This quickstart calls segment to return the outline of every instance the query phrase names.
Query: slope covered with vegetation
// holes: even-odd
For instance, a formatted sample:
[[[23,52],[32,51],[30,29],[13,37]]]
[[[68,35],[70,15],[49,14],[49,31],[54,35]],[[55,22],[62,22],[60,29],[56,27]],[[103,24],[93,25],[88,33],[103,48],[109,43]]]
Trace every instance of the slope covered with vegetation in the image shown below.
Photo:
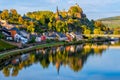
[[[56,12],[57,13],[55,13],[51,11],[39,11],[29,12],[27,13],[23,16],[22,16],[14,9],[8,10],[4,10],[0,13],[0,17],[2,20],[6,20],[9,24],[16,24],[19,29],[23,29],[27,31],[28,32],[32,33],[36,32],[36,33],[40,34],[44,32],[53,31],[66,33],[67,32],[73,31],[74,32],[80,32],[84,34],[96,33],[99,34],[103,33],[108,30],[107,27],[100,22],[95,21],[91,20],[88,19],[84,13],[82,9],[79,5],[76,4],[76,5],[70,7],[67,11],[63,10],[64,11],[59,11],[57,7]]]
[[[100,21],[104,24],[110,28],[120,28],[120,16],[114,16],[116,17],[112,17],[100,19],[98,20]]]

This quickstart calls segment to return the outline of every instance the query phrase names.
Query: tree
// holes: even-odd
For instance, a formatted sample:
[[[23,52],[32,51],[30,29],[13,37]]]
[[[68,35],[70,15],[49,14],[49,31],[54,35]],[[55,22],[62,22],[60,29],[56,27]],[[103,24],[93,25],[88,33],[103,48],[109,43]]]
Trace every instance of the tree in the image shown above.
[[[10,71],[8,67],[4,67],[6,68],[2,68],[4,69],[2,70],[4,75],[7,77],[10,75]]]
[[[120,34],[120,31],[118,30],[114,30],[113,34],[117,35]]]
[[[91,30],[89,29],[85,29],[84,32],[84,34],[91,34]]]
[[[23,20],[21,16],[18,18],[18,21],[21,25],[23,22]]]
[[[101,30],[99,29],[94,29],[94,34],[100,34]]]
[[[14,9],[10,9],[10,12],[12,16],[17,17],[18,15],[17,11]]]
[[[34,27],[34,23],[32,21],[31,23],[30,21],[29,26],[27,26],[27,31],[32,32],[30,33],[34,33],[35,29]]]
[[[67,32],[68,31],[68,27],[66,22],[59,20],[56,22],[56,31],[59,32]]]
[[[6,20],[9,18],[9,12],[6,8],[5,10],[2,10],[4,11],[0,14],[1,18],[1,19]]]
[[[48,25],[48,29],[51,30],[52,30],[52,28],[53,26],[51,22],[49,22]]]

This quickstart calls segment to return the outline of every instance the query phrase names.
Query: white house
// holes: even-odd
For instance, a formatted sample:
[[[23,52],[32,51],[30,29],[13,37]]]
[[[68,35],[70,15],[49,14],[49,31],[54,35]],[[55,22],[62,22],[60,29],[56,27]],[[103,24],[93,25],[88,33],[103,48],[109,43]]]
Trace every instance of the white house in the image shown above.
[[[56,33],[51,33],[53,34],[50,34],[45,38],[50,39],[54,39],[54,41],[57,37]]]
[[[19,32],[21,33],[20,34],[24,37],[28,39],[30,39],[30,34],[27,32],[23,30]]]
[[[41,42],[41,37],[36,37],[35,41],[37,42]]]
[[[28,42],[28,39],[21,36],[22,35],[16,34],[15,33],[14,40],[18,42],[22,42],[24,44]]]

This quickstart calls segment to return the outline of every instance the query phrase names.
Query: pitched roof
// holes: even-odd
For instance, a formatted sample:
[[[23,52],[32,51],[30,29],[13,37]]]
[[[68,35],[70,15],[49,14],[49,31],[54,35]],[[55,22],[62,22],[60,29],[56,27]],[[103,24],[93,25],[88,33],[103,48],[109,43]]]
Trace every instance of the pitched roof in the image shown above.
[[[9,30],[15,30],[19,35],[20,33],[20,32],[18,28],[14,27]]]
[[[57,33],[59,37],[66,37],[66,35],[62,33]]]

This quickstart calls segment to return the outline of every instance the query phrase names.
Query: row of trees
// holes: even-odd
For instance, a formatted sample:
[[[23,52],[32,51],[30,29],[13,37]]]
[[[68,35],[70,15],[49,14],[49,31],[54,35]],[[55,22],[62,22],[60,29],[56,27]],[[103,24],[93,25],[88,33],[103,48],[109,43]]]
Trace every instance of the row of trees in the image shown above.
[[[77,5],[71,7],[70,8],[67,13],[64,9],[64,11],[59,11],[61,12],[54,13],[51,11],[41,11],[29,12],[22,16],[14,9],[8,10],[3,10],[0,14],[1,19],[6,20],[9,22],[7,23],[14,24],[18,25],[18,28],[27,30],[28,32],[35,33],[33,32],[41,33],[47,31],[53,31],[62,32],[64,33],[69,31],[80,32],[84,34],[89,34],[93,33],[98,34],[103,34],[104,32],[110,30],[107,27],[100,22],[99,21],[95,21],[91,20],[91,21],[86,18],[86,16],[84,16],[82,9]],[[57,21],[57,17],[60,17],[59,21],[58,19]]]
[[[22,70],[22,69],[30,66],[35,63],[38,63],[39,61],[41,67],[42,66],[44,68],[48,68],[51,62],[55,67],[56,65],[56,68],[59,72],[59,69],[62,65],[67,66],[69,66],[72,70],[77,72],[77,71],[81,70],[83,66],[85,61],[87,60],[88,56],[95,54],[102,55],[102,53],[105,49],[106,51],[107,46],[103,45],[95,45],[87,44],[82,47],[83,48],[77,49],[79,46],[78,44],[78,47],[76,46],[56,47],[54,47],[50,49],[37,50],[40,51],[39,54],[31,53],[28,58],[29,59],[27,59],[24,61],[22,61],[15,65],[11,65],[11,64],[6,67],[5,67],[2,69],[3,73],[6,77],[12,75],[12,76],[16,76],[18,75],[20,70]]]

